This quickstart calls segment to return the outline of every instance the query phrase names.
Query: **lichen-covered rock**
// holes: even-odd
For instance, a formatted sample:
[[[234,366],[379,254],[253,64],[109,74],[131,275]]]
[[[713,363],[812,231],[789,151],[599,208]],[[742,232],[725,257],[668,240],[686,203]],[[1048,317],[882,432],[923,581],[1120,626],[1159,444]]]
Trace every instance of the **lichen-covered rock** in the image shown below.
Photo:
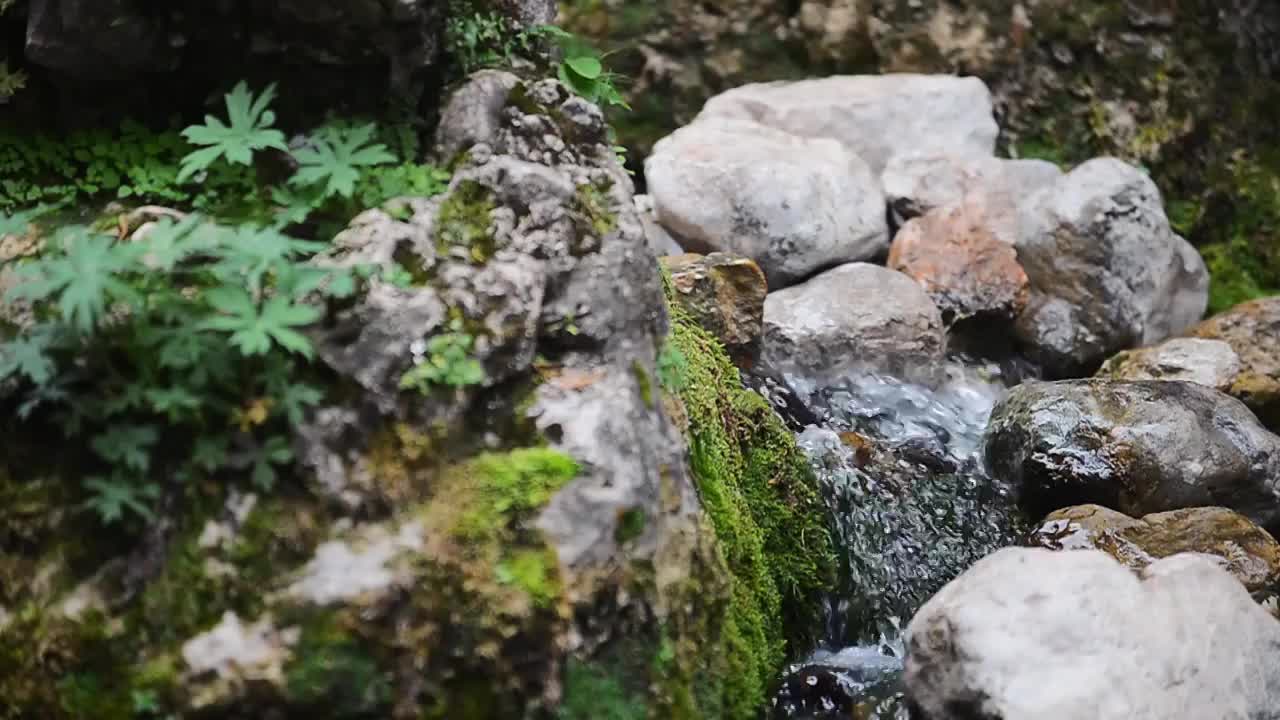
[[[1203,322],[1190,330],[1189,334],[1194,337],[1228,343],[1241,362],[1238,374],[1233,375],[1227,392],[1243,400],[1264,422],[1274,429],[1280,430],[1280,297],[1270,297],[1242,304]]]
[[[1157,342],[1187,329],[1203,316],[1208,300],[1208,276],[1203,260],[1187,242],[1173,232],[1164,213],[1160,192],[1146,175],[1117,159],[1103,158],[1088,161],[1036,196],[1019,210],[1018,259],[1031,279],[1031,301],[1017,324],[1018,336],[1050,374],[1060,377],[1090,371],[1116,351]]]
[[[446,162],[450,162],[461,152],[480,142],[486,142],[498,134],[503,119],[502,112],[507,105],[508,96],[519,82],[519,78],[511,73],[497,70],[483,70],[474,74],[465,84],[452,94],[441,112],[440,122],[436,135],[436,154]]]
[[[692,252],[728,252],[745,256],[760,264],[773,290],[794,284],[831,265],[874,258],[888,247],[888,232],[882,195],[874,175],[857,155],[832,140],[799,137],[746,119],[702,118],[659,142],[646,162],[646,177],[659,223],[676,237],[681,246]]]
[[[1171,380],[1195,382],[1228,393],[1242,368],[1239,355],[1225,341],[1194,338],[1174,338],[1154,346],[1123,352],[1109,359],[1098,372],[1097,377],[1119,380]]]
[[[1028,300],[1028,278],[1018,261],[1014,246],[1000,237],[999,217],[993,217],[988,205],[979,198],[940,207],[907,222],[895,236],[888,259],[888,266],[911,277],[921,284],[942,313],[944,322],[980,317],[990,320],[1011,320],[1023,310]]]
[[[1275,648],[1280,646],[1280,625],[1251,599],[1235,577],[1202,556],[1185,554],[1159,560],[1137,575],[1104,553],[1093,551],[1059,553],[1037,548],[1009,548],[985,558],[924,605],[908,625],[905,684],[908,697],[925,719],[934,720],[955,717],[958,710],[970,716],[1022,720],[1050,717],[1120,720],[1184,717],[1224,718],[1269,717],[1280,704],[1280,668],[1274,661]]]
[[[1015,220],[1017,206],[1031,197],[1039,190],[1056,183],[1063,173],[1056,165],[1041,160],[1006,160],[976,153],[936,152],[911,150],[891,157],[881,177],[886,198],[899,223],[923,215],[936,208],[980,197],[989,206],[1007,212],[1011,225]],[[1009,244],[1016,242],[1016,227],[1010,227]]]
[[[946,347],[940,312],[921,286],[904,274],[878,266],[854,262],[829,270],[798,286],[769,293],[765,301],[762,355],[765,365],[772,371],[800,376],[821,384],[852,370],[874,370],[907,376],[929,376],[935,371]]]
[[[838,141],[864,161],[878,178],[892,157],[903,152],[925,150],[992,154],[998,132],[988,89],[977,77],[905,75],[841,76],[799,81],[744,85],[709,99],[697,121],[715,117],[748,120],[806,138],[820,138]]]
[[[1141,570],[1159,559],[1182,553],[1198,553],[1215,557],[1252,593],[1273,594],[1280,589],[1280,544],[1268,533],[1240,514],[1224,508],[1194,508],[1151,514],[1138,519],[1098,505],[1083,505],[1056,511],[1047,516],[1029,537],[1030,545],[1056,550],[1101,550],[1133,570]]]
[[[662,258],[662,264],[670,275],[675,300],[702,326],[723,343],[733,357],[748,359],[757,348],[762,330],[764,305],[767,292],[765,277],[757,265],[749,259],[722,253],[714,253],[707,256],[686,254]]]
[[[1014,389],[993,411],[986,437],[985,456],[993,475],[1013,484],[1029,511],[1041,515],[1068,506],[1091,503],[1103,505],[1136,517],[1152,513],[1196,507],[1227,507],[1272,531],[1280,528],[1280,438],[1267,431],[1241,402],[1200,384],[1171,381],[1116,381],[1090,380],[1024,384]]]

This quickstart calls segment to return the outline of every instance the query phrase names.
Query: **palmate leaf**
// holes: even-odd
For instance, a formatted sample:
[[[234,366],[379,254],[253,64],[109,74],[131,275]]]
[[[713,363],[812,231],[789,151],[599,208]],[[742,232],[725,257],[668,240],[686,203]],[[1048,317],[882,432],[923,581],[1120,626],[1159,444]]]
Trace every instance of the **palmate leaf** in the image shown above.
[[[313,141],[313,147],[301,149],[293,154],[301,167],[290,180],[291,184],[307,186],[324,183],[324,196],[340,195],[349,198],[354,194],[356,182],[360,175],[358,168],[394,162],[396,158],[381,144],[369,144],[374,132],[373,124],[346,129],[328,129],[317,134]]]
[[[112,524],[123,519],[126,511],[132,512],[148,522],[154,517],[148,502],[159,497],[160,493],[159,488],[153,484],[145,484],[138,486],[128,482],[122,476],[116,475],[109,479],[98,476],[87,478],[84,483],[90,494],[90,498],[85,502],[84,507],[95,512],[104,524]]]
[[[158,431],[152,426],[119,424],[94,437],[90,443],[95,453],[104,460],[115,465],[127,468],[138,473],[145,473],[151,466],[150,448],[158,441]]]
[[[15,374],[25,376],[37,386],[43,386],[52,379],[55,368],[53,361],[46,355],[47,344],[34,337],[21,336],[0,345],[0,381]]]
[[[26,299],[36,302],[55,298],[62,320],[82,332],[92,332],[109,303],[120,300],[136,302],[136,294],[119,276],[136,267],[136,259],[143,248],[128,243],[118,244],[110,237],[92,233],[84,227],[73,227],[59,235],[52,251],[44,257],[17,269],[19,284],[8,293],[7,299]]]
[[[273,128],[275,116],[267,107],[275,96],[275,85],[270,85],[256,98],[242,80],[224,97],[230,126],[212,115],[206,116],[204,125],[197,125],[186,128],[182,134],[191,144],[203,147],[182,158],[178,182],[184,182],[196,173],[209,167],[221,157],[233,164],[250,165],[255,151],[270,148],[288,151],[283,133]]]
[[[0,213],[0,237],[12,235],[25,235],[29,229],[30,225],[34,220],[52,209],[47,206],[42,205],[35,208],[17,212],[11,215]]]
[[[245,225],[232,229],[223,229],[218,261],[212,269],[228,285],[245,284],[256,294],[261,288],[263,276],[272,271],[283,271],[284,266],[299,256],[315,253],[327,248],[327,244],[295,239],[273,229]]]
[[[246,356],[264,355],[270,350],[274,344],[309,358],[313,355],[310,340],[291,328],[309,325],[321,317],[320,310],[311,306],[294,304],[286,297],[271,297],[259,308],[247,292],[240,288],[222,287],[207,292],[206,297],[212,307],[223,313],[202,323],[200,328],[231,332],[230,342]]]

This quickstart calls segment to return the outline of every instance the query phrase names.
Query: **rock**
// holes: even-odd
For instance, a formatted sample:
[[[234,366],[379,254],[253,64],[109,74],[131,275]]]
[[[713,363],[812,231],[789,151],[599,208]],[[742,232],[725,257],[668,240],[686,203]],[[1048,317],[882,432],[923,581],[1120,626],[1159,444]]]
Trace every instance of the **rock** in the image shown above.
[[[990,205],[1007,208],[1012,222],[1018,204],[1041,189],[1052,185],[1062,177],[1062,171],[1054,164],[1037,160],[1005,160],[975,153],[933,152],[911,150],[891,157],[882,175],[882,187],[896,219],[901,222],[923,215],[935,208],[960,202],[977,195],[984,196]],[[1007,239],[1011,243],[1017,239],[1011,236]]]
[[[1197,553],[1215,557],[1252,593],[1280,591],[1280,544],[1268,533],[1240,514],[1224,508],[1193,508],[1153,514],[1137,519],[1098,505],[1083,505],[1057,511],[1046,517],[1029,538],[1032,545],[1057,550],[1102,550],[1133,570],[1141,570],[1159,559],[1182,553]]]
[[[1021,312],[1028,300],[1028,278],[1018,261],[1014,247],[1000,238],[984,203],[979,200],[940,207],[908,222],[895,236],[888,259],[889,267],[908,275],[921,284],[942,313],[943,320],[948,323],[977,316],[993,319],[1011,320]]]
[[[751,121],[712,117],[683,128],[659,142],[646,162],[646,178],[659,222],[690,252],[727,252],[743,255],[760,264],[772,290],[792,285],[831,265],[873,258],[887,250],[888,234],[883,198],[874,175],[856,155],[832,140],[799,137]]]
[[[1189,334],[1196,337],[1227,342],[1239,358],[1241,365],[1239,373],[1234,376],[1227,392],[1241,399],[1266,423],[1275,430],[1280,430],[1280,297],[1269,297],[1241,304],[1194,327]]]
[[[488,142],[498,134],[509,94],[519,82],[519,78],[510,73],[496,70],[482,70],[469,77],[466,83],[451,95],[442,112],[436,135],[436,154],[446,164],[452,162],[458,154],[481,142]]]
[[[713,117],[749,120],[805,138],[825,138],[840,142],[863,160],[878,178],[892,157],[907,151],[930,150],[992,154],[998,132],[990,92],[979,78],[936,75],[893,74],[889,75],[848,76],[744,85],[713,97],[706,104],[697,121]]]
[[[651,251],[660,258],[670,256],[681,255],[685,252],[671,235],[658,221],[655,210],[652,197],[647,195],[637,195],[635,199],[636,209],[640,216],[644,229],[646,241]]]
[[[749,259],[722,253],[714,253],[707,256],[687,254],[662,258],[662,264],[671,276],[675,297],[696,321],[720,340],[732,356],[747,357],[757,348],[762,329],[767,286],[764,275],[758,266]]]
[[[852,263],[829,270],[798,286],[770,293],[765,302],[764,317],[763,358],[766,366],[780,373],[801,375],[821,384],[856,368],[911,376],[932,374],[943,355],[945,343],[940,312],[919,284],[901,273],[865,263]]]
[[[1098,377],[1119,380],[1173,380],[1195,382],[1227,393],[1242,369],[1240,358],[1230,345],[1223,341],[1192,338],[1174,338],[1154,346],[1122,352],[1108,360],[1099,371]]]
[[[265,617],[247,626],[233,611],[227,611],[218,624],[206,632],[192,638],[182,645],[181,656],[187,668],[185,683],[189,694],[187,705],[194,710],[217,705],[246,692],[253,685],[284,685],[285,668],[292,656],[291,647],[299,641],[299,633],[296,628],[280,630],[275,627],[271,618]]]
[[[1137,517],[1151,513],[1205,506],[1228,507],[1273,532],[1280,526],[1280,438],[1266,431],[1243,403],[1203,385],[1188,382],[1088,380],[1022,384],[994,409],[986,435],[985,455],[992,474],[1013,484],[1025,508],[1039,516],[1063,507],[1093,502]]]
[[[985,558],[926,603],[908,625],[905,682],[908,697],[924,718],[984,717],[1018,720],[1049,718],[1104,720],[1155,720],[1165,718],[1268,718],[1280,704],[1280,666],[1274,660],[1280,644],[1280,625],[1253,601],[1233,576],[1201,556],[1184,554],[1160,560],[1137,575],[1103,553],[1092,551],[1057,553],[1042,549],[1008,548]]]
[[[1156,342],[1184,331],[1200,319],[1207,307],[1208,275],[1204,262],[1186,241],[1174,234],[1165,215],[1159,190],[1143,172],[1116,159],[1100,158],[1082,164],[1051,187],[1042,190],[1019,211],[1018,258],[1031,280],[1031,301],[1018,323],[1018,336],[1051,375],[1060,377],[1093,370],[1101,361],[1120,350]]]

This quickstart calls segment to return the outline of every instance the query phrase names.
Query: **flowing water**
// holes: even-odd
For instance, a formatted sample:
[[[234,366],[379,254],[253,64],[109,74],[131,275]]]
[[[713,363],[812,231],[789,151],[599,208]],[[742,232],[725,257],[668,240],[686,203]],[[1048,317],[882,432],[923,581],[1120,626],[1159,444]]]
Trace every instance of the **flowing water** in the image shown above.
[[[1008,489],[987,476],[981,457],[982,437],[992,408],[1013,381],[992,364],[950,362],[944,381],[931,387],[872,373],[851,374],[840,383],[820,388],[788,376],[791,405],[806,408],[798,443],[808,455],[833,514],[842,561],[840,586],[830,599],[824,646],[790,670],[774,703],[774,718],[851,718],[901,720],[907,717],[898,686],[902,665],[901,630],[921,604],[945,584],[992,550],[1015,543],[1024,529]]]

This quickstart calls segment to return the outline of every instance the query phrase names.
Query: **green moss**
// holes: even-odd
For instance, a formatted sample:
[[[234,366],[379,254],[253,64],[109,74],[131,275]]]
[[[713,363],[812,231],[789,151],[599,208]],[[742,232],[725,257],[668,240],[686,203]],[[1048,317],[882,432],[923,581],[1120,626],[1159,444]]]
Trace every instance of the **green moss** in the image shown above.
[[[499,583],[515,586],[528,595],[536,605],[543,607],[551,607],[561,592],[558,580],[558,561],[554,551],[549,548],[541,549],[520,549],[510,553],[495,565],[495,574]]]
[[[622,544],[632,541],[643,534],[647,524],[647,516],[642,508],[631,508],[619,514],[618,521],[614,535],[616,543]]]
[[[392,696],[391,680],[375,658],[369,654],[367,640],[354,637],[331,617],[305,626],[298,644],[294,649],[291,661],[285,670],[285,685],[289,703],[302,710],[310,710],[324,717],[337,720],[386,716]]]
[[[604,191],[593,184],[578,185],[576,198],[579,209],[589,220],[591,230],[599,240],[617,229],[617,216],[609,210],[608,198]]]
[[[808,646],[820,624],[822,599],[834,576],[834,553],[827,523],[828,516],[818,494],[815,479],[788,429],[760,396],[743,389],[738,373],[719,342],[674,306],[671,344],[687,361],[687,380],[679,394],[688,416],[691,463],[698,490],[729,573],[729,601],[717,639],[706,643],[707,651],[721,655],[728,667],[715,681],[719,688],[698,702],[712,702],[721,709],[704,717],[750,718],[762,707],[779,670],[788,656]]]
[[[654,406],[653,387],[648,373],[643,365],[637,360],[632,362],[632,370],[635,377],[641,394],[641,398],[647,407],[651,408]]]
[[[485,263],[495,251],[494,240],[491,228],[491,214],[495,207],[492,192],[484,186],[474,181],[467,181],[459,184],[447,197],[441,205],[437,219],[437,250],[443,256],[447,256],[455,248],[465,249],[472,260],[478,263]]]
[[[466,493],[465,503],[456,519],[453,533],[466,542],[485,543],[500,539],[503,531],[515,520],[523,517],[545,505],[560,487],[576,476],[580,468],[573,459],[557,451],[543,448],[534,448],[513,451],[504,455],[485,454],[470,461],[462,472],[468,480],[460,490]]]
[[[565,701],[558,710],[557,720],[645,720],[648,716],[644,694],[628,690],[616,672],[597,664],[570,660],[565,675]]]

